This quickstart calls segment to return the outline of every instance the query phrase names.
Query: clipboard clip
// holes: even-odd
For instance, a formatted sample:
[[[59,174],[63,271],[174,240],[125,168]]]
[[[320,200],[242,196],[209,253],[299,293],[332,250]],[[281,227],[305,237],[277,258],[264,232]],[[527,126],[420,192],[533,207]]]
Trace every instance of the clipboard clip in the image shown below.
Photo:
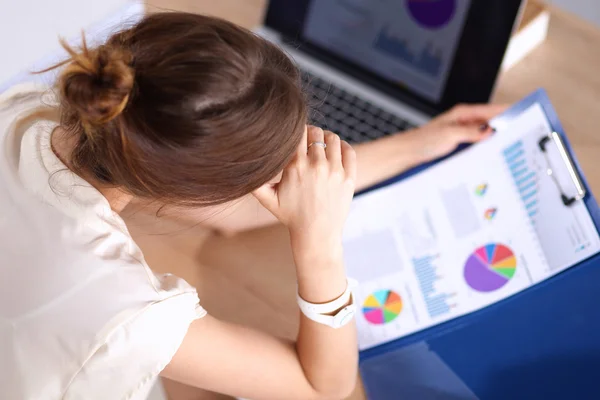
[[[561,194],[562,201],[565,206],[569,206],[585,197],[586,191],[579,174],[571,157],[568,152],[561,136],[556,132],[552,132],[549,136],[545,136],[539,140],[538,144],[540,149],[545,156],[548,166],[547,172],[557,186]],[[548,152],[548,146],[549,142],[555,143],[557,149],[561,159],[567,169],[570,178],[576,191],[575,195],[571,196],[565,191],[560,182],[553,169]]]

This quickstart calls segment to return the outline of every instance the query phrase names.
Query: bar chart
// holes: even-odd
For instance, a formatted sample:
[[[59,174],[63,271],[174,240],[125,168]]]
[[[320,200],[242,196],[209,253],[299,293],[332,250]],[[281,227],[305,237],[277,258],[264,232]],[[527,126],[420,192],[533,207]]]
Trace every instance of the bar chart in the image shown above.
[[[527,159],[527,154],[523,142],[519,140],[505,149],[503,155],[511,174],[520,196],[527,210],[529,216],[534,224],[539,210],[539,201],[538,197],[539,185],[539,180],[536,171],[529,163]]]
[[[418,258],[413,258],[412,260],[415,270],[416,276],[426,304],[427,311],[431,318],[441,316],[450,312],[453,306],[449,300],[455,295],[451,293],[446,293],[438,288],[438,284],[441,278],[438,274],[438,268],[435,264],[439,257],[436,255],[431,255]]]
[[[380,31],[375,40],[374,44],[374,48],[390,57],[400,60],[415,67],[418,70],[433,77],[439,76],[443,62],[441,53],[433,48],[433,46],[429,45],[423,48],[418,54],[410,49],[408,40],[394,36],[390,31],[389,27],[386,26]]]

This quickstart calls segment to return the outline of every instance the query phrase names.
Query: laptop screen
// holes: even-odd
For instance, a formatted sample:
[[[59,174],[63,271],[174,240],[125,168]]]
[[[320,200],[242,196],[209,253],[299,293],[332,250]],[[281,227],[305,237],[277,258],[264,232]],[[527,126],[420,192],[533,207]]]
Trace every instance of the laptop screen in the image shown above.
[[[489,100],[497,78],[509,40],[521,10],[522,0],[270,0],[264,25],[281,35],[284,42],[346,74],[429,115],[434,115],[444,111],[459,103],[485,102]]]
[[[392,82],[405,87],[435,102],[440,100],[446,84],[469,8],[470,1],[442,0],[411,0],[405,1],[365,0],[313,0],[309,5],[303,28],[303,37],[323,48],[335,53]]]

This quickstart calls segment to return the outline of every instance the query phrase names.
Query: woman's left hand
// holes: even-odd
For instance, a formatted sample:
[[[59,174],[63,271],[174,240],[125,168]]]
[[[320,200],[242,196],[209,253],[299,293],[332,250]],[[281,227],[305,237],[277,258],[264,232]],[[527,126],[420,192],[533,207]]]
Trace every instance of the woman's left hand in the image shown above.
[[[484,105],[459,105],[429,122],[421,127],[406,133],[414,144],[413,149],[420,152],[419,158],[422,163],[433,160],[451,153],[462,143],[473,143],[478,142],[488,137],[493,133],[493,129],[488,125],[488,121],[507,109],[507,105]]]

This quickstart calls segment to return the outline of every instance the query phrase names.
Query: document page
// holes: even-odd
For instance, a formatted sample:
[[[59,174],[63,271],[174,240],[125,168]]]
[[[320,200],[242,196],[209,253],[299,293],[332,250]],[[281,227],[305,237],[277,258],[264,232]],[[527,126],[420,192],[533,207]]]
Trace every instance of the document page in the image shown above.
[[[570,207],[563,206],[557,186],[545,173],[544,157],[537,147],[537,141],[551,131],[540,105],[534,105],[515,119],[501,127],[494,136],[410,178],[359,197],[354,201],[344,234],[344,255],[348,275],[359,281],[359,287],[355,290],[360,350],[370,348],[482,308],[506,298],[543,280],[600,251],[600,239],[583,201]]]

